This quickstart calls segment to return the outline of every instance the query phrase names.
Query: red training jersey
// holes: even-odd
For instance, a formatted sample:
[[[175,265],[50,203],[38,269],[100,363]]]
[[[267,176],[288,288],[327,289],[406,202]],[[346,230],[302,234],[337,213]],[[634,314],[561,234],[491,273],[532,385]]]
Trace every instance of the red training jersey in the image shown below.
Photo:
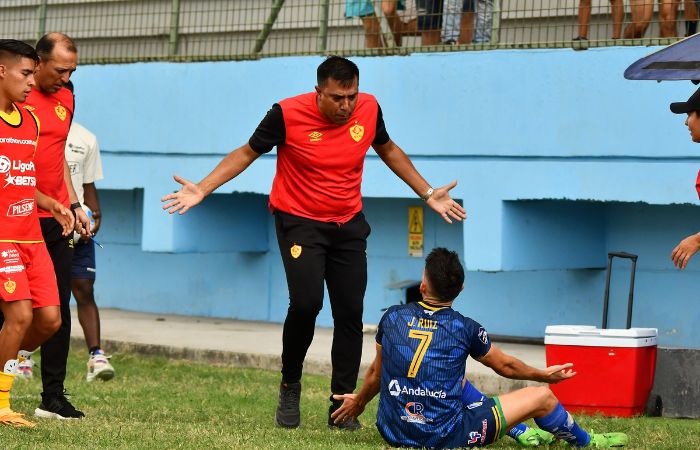
[[[57,200],[65,206],[69,207],[68,191],[65,184],[64,171],[65,145],[74,111],[74,100],[73,93],[65,87],[54,93],[43,93],[34,87],[22,106],[25,106],[39,118],[41,125],[41,131],[35,159],[38,176],[37,181],[37,189],[44,194]],[[39,217],[52,217],[51,213],[43,210],[38,210]]]
[[[270,207],[294,215],[325,222],[345,223],[362,210],[361,183],[365,156],[375,137],[377,125],[378,103],[372,95],[359,93],[355,110],[347,123],[339,125],[330,121],[319,111],[316,100],[317,94],[312,92],[283,100],[279,103],[283,113],[286,136],[284,144],[278,146],[276,172],[270,196]]]
[[[31,243],[43,242],[42,234],[37,216],[35,195],[36,187],[36,169],[34,161],[39,130],[39,123],[36,117],[30,112],[13,104],[14,112],[8,115],[0,113],[0,182],[2,186],[0,190],[0,242]]]

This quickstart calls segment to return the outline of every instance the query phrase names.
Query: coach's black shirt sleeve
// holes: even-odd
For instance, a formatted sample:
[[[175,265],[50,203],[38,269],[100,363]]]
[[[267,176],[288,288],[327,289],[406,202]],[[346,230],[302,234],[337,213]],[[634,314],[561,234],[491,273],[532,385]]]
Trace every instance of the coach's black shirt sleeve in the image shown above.
[[[383,145],[387,143],[390,139],[384,122],[381,108],[378,104],[378,108],[376,126],[376,131],[375,138],[372,143],[372,145]]]
[[[280,105],[275,103],[260,123],[255,131],[249,140],[249,144],[254,151],[261,154],[269,152],[275,147],[284,143],[286,138],[286,132],[282,110]]]

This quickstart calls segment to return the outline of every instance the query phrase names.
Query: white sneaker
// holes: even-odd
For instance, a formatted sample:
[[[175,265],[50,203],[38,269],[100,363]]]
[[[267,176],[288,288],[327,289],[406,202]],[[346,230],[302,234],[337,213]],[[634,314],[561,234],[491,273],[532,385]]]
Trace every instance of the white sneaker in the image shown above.
[[[87,363],[87,373],[86,378],[87,382],[91,382],[96,378],[106,381],[112,379],[115,374],[115,370],[109,361],[110,357],[106,356],[102,350],[98,350],[93,354],[91,355]]]
[[[33,367],[35,363],[31,357],[31,353],[23,350],[18,351],[18,357],[17,376],[21,378],[27,379],[31,379],[33,376]]]

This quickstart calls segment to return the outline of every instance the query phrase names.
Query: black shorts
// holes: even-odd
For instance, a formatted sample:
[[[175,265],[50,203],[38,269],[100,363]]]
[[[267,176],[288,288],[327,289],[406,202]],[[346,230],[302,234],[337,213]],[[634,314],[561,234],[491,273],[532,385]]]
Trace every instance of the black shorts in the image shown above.
[[[472,448],[488,445],[505,436],[507,429],[504,415],[498,397],[485,397],[482,404],[477,406],[471,403],[472,409],[465,406],[464,411],[464,428],[466,435],[463,442],[459,446]]]
[[[418,30],[424,31],[441,29],[442,23],[443,0],[417,0],[416,4],[418,11],[417,26]]]
[[[86,279],[95,280],[96,276],[96,268],[95,247],[93,239],[90,239],[86,241],[80,240],[75,244],[71,270],[71,277],[78,279]]]

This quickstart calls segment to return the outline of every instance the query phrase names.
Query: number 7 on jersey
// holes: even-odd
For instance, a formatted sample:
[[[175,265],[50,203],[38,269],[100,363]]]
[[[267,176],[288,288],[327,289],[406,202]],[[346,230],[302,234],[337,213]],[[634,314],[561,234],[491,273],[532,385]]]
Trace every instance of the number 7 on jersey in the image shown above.
[[[426,352],[432,340],[433,332],[411,329],[408,334],[409,338],[419,339],[420,341],[409,368],[408,375],[409,378],[415,378],[419,369]]]

